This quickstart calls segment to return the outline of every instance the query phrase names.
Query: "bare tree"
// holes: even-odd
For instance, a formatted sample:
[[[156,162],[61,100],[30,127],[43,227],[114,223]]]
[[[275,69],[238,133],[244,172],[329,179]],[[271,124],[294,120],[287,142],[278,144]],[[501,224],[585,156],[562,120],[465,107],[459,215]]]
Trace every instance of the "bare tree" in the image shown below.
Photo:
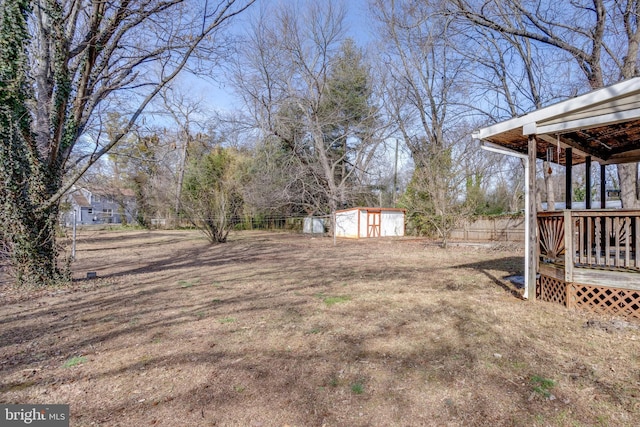
[[[484,1],[450,0],[450,12],[459,16],[471,23],[503,35],[525,39],[538,46],[545,46],[576,68],[584,78],[584,86],[594,89],[625,79],[639,75],[640,33],[638,23],[640,12],[640,0],[586,0],[567,2],[532,2],[521,0],[496,0]],[[617,167],[621,186],[623,206],[630,208],[640,207],[638,188],[638,164],[624,164]]]
[[[247,203],[247,213],[288,216],[310,215],[324,211],[323,204],[326,204],[326,200],[318,196],[318,184],[308,166],[297,157],[292,155],[290,151],[276,138],[268,138],[258,143],[254,149],[248,179],[243,186],[245,203]]]
[[[423,231],[434,229],[445,244],[451,229],[474,212],[471,202],[471,193],[484,187],[477,179],[484,178],[485,173],[480,171],[483,162],[468,161],[470,153],[465,135],[467,109],[465,99],[469,96],[461,77],[466,67],[466,58],[459,53],[450,42],[450,20],[442,12],[439,2],[405,3],[378,0],[372,3],[372,11],[379,25],[380,40],[385,40],[380,63],[385,70],[385,85],[384,104],[389,120],[393,122],[399,136],[410,150],[416,168],[403,202],[408,209],[415,225]],[[472,185],[468,185],[471,179],[476,179]]]
[[[361,188],[361,176],[365,174],[378,142],[375,136],[375,110],[370,99],[370,83],[366,62],[356,45],[345,38],[343,29],[345,12],[333,2],[309,3],[305,9],[281,8],[259,18],[249,33],[237,68],[235,86],[243,98],[265,140],[278,145],[280,154],[287,153],[295,159],[292,163],[297,165],[292,184],[297,183],[297,191],[304,191],[307,196],[306,206],[314,209],[315,213],[328,213],[351,203],[353,197]]]
[[[566,57],[554,53],[528,38],[512,34],[496,32],[488,28],[474,24],[466,20],[459,20],[454,23],[457,30],[454,34],[456,38],[455,48],[474,66],[468,67],[462,78],[470,89],[470,101],[467,107],[480,114],[481,122],[494,122],[517,116],[556,100],[565,98],[575,91],[575,83],[569,79],[571,64],[566,61]],[[555,196],[560,188],[551,162],[546,158],[540,168],[545,184],[544,188],[539,188],[541,199],[547,200],[547,209],[551,210],[555,209]],[[513,16],[512,25],[523,30],[527,27],[523,16]],[[508,14],[507,7],[502,3],[495,3],[495,8],[502,14]],[[504,158],[503,162],[521,164],[519,160]],[[515,181],[520,173],[512,177]],[[506,168],[515,172],[514,168]]]
[[[177,0],[116,0],[112,1],[82,0],[17,0],[0,2],[0,65],[0,87],[11,89],[0,91],[2,146],[0,153],[3,211],[2,220],[3,232],[11,249],[11,259],[18,281],[44,284],[61,277],[56,260],[55,228],[59,201],[66,191],[131,129],[151,100],[184,69],[192,64],[199,54],[216,58],[224,45],[225,24],[252,4],[254,0],[219,0],[200,2]],[[133,107],[127,115],[128,120],[121,132],[108,140],[99,131],[99,118],[119,97],[126,96]],[[88,133],[92,123],[97,131],[92,136],[95,143],[91,149],[80,137]],[[73,153],[84,147],[84,154],[71,161]]]
[[[202,111],[201,101],[191,99],[178,91],[170,88],[165,88],[160,94],[165,113],[169,115],[178,129],[176,137],[176,149],[179,157],[176,167],[176,186],[174,204],[175,215],[179,215],[181,204],[181,197],[186,164],[188,160],[187,155],[189,151],[189,146],[194,138],[194,131],[204,131],[204,127],[202,123],[197,120],[202,118],[203,109]]]

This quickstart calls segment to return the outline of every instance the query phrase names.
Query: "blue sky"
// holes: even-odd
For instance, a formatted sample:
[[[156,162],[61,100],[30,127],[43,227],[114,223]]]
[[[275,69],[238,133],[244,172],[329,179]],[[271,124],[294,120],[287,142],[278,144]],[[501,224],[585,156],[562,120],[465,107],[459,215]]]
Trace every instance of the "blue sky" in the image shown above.
[[[185,74],[178,79],[179,90],[195,100],[201,100],[205,109],[210,111],[242,108],[241,101],[236,98],[231,87],[225,81],[224,72],[220,72],[216,77],[216,82],[207,77],[201,77]],[[348,36],[354,38],[363,48],[371,37],[371,28],[367,21],[367,0],[332,0],[344,5],[347,11],[347,28]],[[303,3],[318,0],[258,0],[246,14],[240,17],[234,24],[240,29],[251,15],[257,13],[262,8],[267,8],[279,3],[286,4]]]

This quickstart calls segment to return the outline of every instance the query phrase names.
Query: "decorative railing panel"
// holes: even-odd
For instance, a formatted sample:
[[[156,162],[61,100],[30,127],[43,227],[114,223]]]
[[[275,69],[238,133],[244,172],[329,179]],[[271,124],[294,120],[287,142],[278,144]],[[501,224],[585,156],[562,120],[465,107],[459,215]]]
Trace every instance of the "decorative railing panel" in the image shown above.
[[[564,264],[565,258],[565,225],[563,212],[542,212],[538,214],[538,225],[539,253],[542,261],[560,264]]]
[[[579,211],[544,212],[538,213],[538,224],[539,252],[541,261],[564,265],[568,259],[572,259],[572,264],[577,267],[611,269],[640,270],[640,211],[632,210],[581,210]],[[565,224],[570,217],[570,228]],[[571,249],[567,258],[566,253],[567,247]],[[571,237],[571,241],[566,242],[567,235]]]
[[[640,269],[640,211],[572,211],[574,244],[575,253],[573,257],[574,265],[582,267],[593,268],[618,269],[631,269],[636,270]]]

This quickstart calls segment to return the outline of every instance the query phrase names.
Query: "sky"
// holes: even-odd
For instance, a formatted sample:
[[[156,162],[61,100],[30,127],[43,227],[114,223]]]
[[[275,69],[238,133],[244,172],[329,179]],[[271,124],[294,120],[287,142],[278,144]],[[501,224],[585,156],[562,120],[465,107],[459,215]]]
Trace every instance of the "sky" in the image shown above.
[[[191,98],[202,102],[206,110],[211,112],[215,111],[236,110],[242,108],[242,102],[234,93],[232,88],[226,81],[224,70],[217,73],[214,81],[209,77],[184,74],[177,80],[179,90],[185,93]],[[357,41],[360,46],[364,47],[371,39],[371,31],[367,23],[367,0],[333,0],[344,5],[347,11],[346,26],[347,35]],[[258,0],[246,14],[238,17],[234,24],[234,30],[241,31],[246,22],[262,8],[268,8],[279,3],[288,4],[312,2],[318,0]]]
[[[203,109],[202,121],[205,122],[216,111],[221,112],[239,110],[243,109],[242,102],[234,93],[233,88],[225,80],[224,72],[222,70],[216,77],[216,82],[208,77],[200,77],[189,74],[183,74],[178,80],[178,89],[194,100],[201,101]],[[373,39],[372,30],[369,19],[367,18],[368,0],[332,0],[338,2],[342,2],[347,11],[346,22],[346,29],[347,37],[353,38],[361,48],[365,48]],[[251,10],[234,23],[236,31],[242,31],[243,27],[253,14],[259,13],[261,7],[266,8],[278,3],[292,3],[296,2],[303,3],[316,0],[258,0]],[[404,145],[400,143],[399,162],[400,170],[412,166],[411,155]],[[386,163],[392,165],[395,157],[395,140],[385,141],[384,157],[388,159]]]

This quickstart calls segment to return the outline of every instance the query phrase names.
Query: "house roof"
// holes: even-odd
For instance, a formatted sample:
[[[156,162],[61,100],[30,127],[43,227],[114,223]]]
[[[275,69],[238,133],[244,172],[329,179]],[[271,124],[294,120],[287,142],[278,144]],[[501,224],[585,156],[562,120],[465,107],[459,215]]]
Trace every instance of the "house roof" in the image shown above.
[[[529,135],[535,135],[537,140],[537,158],[547,159],[547,148],[552,147],[554,153],[553,159],[556,163],[565,164],[565,148],[572,147],[573,164],[584,162],[586,155],[602,164],[614,164],[640,161],[640,77],[635,77],[534,111],[524,115],[480,129],[474,133],[474,138],[504,147],[520,153],[527,153]],[[555,153],[560,145],[560,157]]]
[[[95,195],[101,196],[116,197],[127,197],[131,198],[135,197],[135,191],[131,189],[127,188],[118,187],[102,186],[92,186],[87,188]]]
[[[71,194],[72,197],[76,205],[80,207],[86,207],[90,209],[91,205],[87,199],[81,192],[78,191]]]

